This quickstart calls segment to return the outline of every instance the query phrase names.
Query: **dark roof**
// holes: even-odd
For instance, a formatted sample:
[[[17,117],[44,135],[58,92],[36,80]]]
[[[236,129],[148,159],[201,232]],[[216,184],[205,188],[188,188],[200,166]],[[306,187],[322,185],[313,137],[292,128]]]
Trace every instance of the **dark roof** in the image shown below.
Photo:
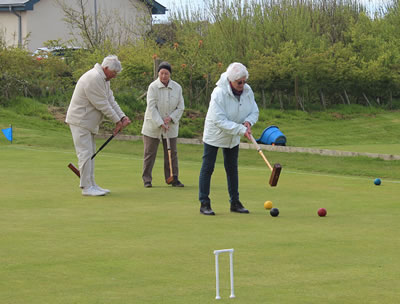
[[[165,14],[167,10],[166,7],[165,7],[156,1],[154,0],[142,0],[151,7],[152,7],[152,14]]]
[[[35,4],[41,0],[0,0],[0,11],[9,11],[10,7],[12,7],[14,11],[22,11],[33,10],[33,8],[34,4]]]
[[[0,11],[9,11],[10,7],[15,11],[22,11],[33,10],[33,8],[34,4],[35,4],[41,0],[0,0]],[[162,5],[156,1],[152,0],[141,0],[143,1],[152,8],[152,14],[165,14],[167,9]]]

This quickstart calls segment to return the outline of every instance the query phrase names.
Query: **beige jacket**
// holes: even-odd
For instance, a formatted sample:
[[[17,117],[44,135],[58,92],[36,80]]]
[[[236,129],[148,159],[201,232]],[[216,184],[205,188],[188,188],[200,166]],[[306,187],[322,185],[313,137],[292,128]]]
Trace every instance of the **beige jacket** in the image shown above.
[[[102,69],[101,65],[97,63],[93,68],[81,76],[77,83],[67,112],[66,123],[78,126],[87,129],[92,133],[97,134],[99,129],[99,126],[105,115],[115,123],[117,123],[125,115],[115,100],[111,89],[110,88],[110,82],[106,81],[106,77]]]
[[[142,130],[142,134],[153,138],[161,138],[162,132],[161,126],[163,123],[163,119],[169,116],[172,120],[169,124],[168,137],[173,138],[178,137],[179,127],[179,122],[184,110],[184,100],[182,94],[182,89],[180,85],[174,81],[170,80],[167,87],[165,87],[158,78],[150,84],[147,93],[147,105]]]

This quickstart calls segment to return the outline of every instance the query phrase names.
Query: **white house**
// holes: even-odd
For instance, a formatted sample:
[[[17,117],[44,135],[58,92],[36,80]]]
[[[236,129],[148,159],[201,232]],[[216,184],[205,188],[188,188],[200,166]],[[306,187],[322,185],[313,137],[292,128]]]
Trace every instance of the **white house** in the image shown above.
[[[63,2],[78,9],[78,0],[70,0],[0,0],[0,38],[9,46],[25,45],[29,51],[33,51],[43,46],[43,43],[49,40],[60,40],[64,42],[70,40],[73,36],[78,34],[76,29],[74,30],[64,21],[65,15],[63,10],[58,2]],[[87,12],[93,16],[93,20],[97,20],[96,16],[100,17],[102,13],[107,14],[116,14],[118,23],[133,24],[139,28],[150,28],[152,14],[165,14],[166,8],[154,0],[85,0],[82,2],[87,4]],[[147,24],[142,22],[147,19]]]

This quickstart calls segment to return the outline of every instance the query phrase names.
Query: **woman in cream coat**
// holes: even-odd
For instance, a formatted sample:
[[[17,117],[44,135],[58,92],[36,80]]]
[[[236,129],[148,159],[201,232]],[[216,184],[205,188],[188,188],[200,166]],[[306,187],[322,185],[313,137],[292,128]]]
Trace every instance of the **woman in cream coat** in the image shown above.
[[[162,62],[158,68],[158,78],[150,84],[147,93],[147,105],[142,130],[144,146],[144,155],[142,179],[146,188],[152,187],[152,171],[156,158],[159,142],[162,136],[164,152],[164,176],[166,181],[170,176],[170,172],[166,139],[166,135],[169,138],[171,147],[172,169],[173,169],[174,179],[172,186],[177,187],[181,187],[185,186],[178,179],[179,174],[177,152],[177,140],[179,129],[179,122],[184,110],[184,102],[181,86],[170,78],[172,70],[169,62]]]

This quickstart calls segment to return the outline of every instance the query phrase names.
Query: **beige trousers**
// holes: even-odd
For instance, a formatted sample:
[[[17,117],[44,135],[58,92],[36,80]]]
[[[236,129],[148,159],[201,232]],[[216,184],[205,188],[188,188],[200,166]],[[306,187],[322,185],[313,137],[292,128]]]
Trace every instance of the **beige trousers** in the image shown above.
[[[91,160],[91,156],[95,153],[96,149],[94,134],[88,130],[74,125],[69,125],[72,135],[75,148],[76,154],[78,158],[78,164],[80,172],[80,187],[83,188],[89,187],[95,185],[94,174],[94,160]]]
[[[143,135],[144,151],[143,171],[142,178],[144,183],[148,182],[152,182],[152,171],[156,158],[158,147],[160,141],[158,138],[154,138]],[[179,174],[178,169],[177,146],[177,138],[170,138],[171,151],[172,167],[174,176],[178,177]],[[167,144],[165,139],[162,140],[163,145],[164,155],[164,176],[166,181],[170,176],[170,172],[168,154]]]

